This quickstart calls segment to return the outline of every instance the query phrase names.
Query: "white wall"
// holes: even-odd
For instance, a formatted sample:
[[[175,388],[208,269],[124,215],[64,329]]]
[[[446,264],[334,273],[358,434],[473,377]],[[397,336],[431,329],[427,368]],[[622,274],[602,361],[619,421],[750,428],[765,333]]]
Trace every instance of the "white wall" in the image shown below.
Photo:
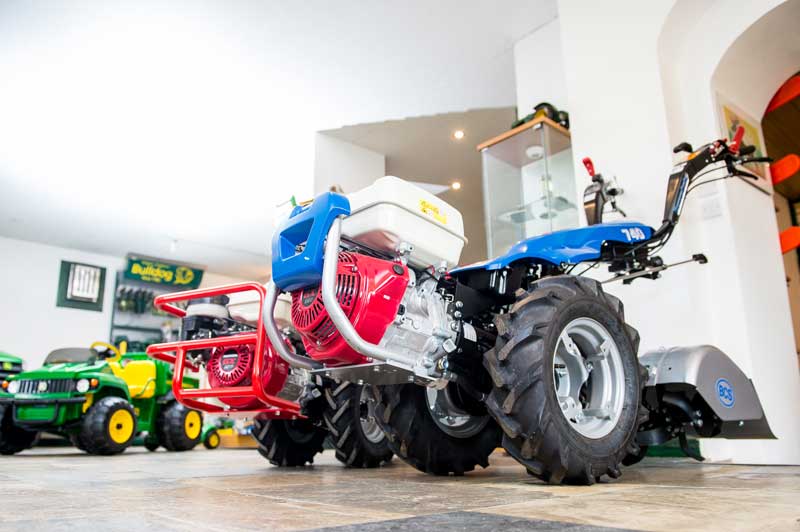
[[[113,304],[114,278],[116,271],[124,266],[125,259],[0,237],[0,321],[0,349],[23,358],[27,368],[37,367],[49,352],[57,347],[78,346],[87,346],[94,341],[107,341]],[[106,268],[105,294],[102,312],[56,307],[56,300],[61,260],[82,262]]]
[[[319,132],[316,136],[315,149],[314,178],[314,195],[327,191],[331,185],[339,185],[346,194],[362,188],[376,179],[385,175],[385,156],[381,154]],[[308,198],[296,198],[301,201]]]
[[[559,22],[557,18],[537,29],[514,45],[514,60],[518,114],[518,119],[528,115],[536,104],[543,102],[549,102],[557,108],[569,111]]]
[[[249,281],[244,279],[233,277],[212,272],[204,272],[203,278],[199,288],[207,288],[233,284]],[[254,279],[253,281],[264,283],[268,280],[266,277],[262,279]]]
[[[85,252],[77,250],[0,237],[0,325],[0,350],[24,358],[26,368],[37,368],[51,350],[61,347],[86,346],[95,341],[108,341],[114,297],[115,278],[117,271],[125,266],[125,258]],[[56,303],[61,260],[87,263],[106,268],[106,275],[103,310],[99,312],[60,307]],[[243,280],[206,271],[201,287],[208,287],[241,282]]]
[[[670,15],[675,2],[640,2],[633,0],[596,3],[559,0],[559,21],[576,169],[584,156],[591,156],[599,172],[617,176],[626,193],[620,202],[631,218],[656,226],[660,225],[667,179],[673,162],[670,148],[679,140],[677,133],[685,134],[691,142],[709,141],[719,134],[711,91],[711,77],[726,48],[753,22],[778,2],[738,3],[736,10],[713,0],[680,3],[678,18]],[[800,423],[796,404],[800,404],[800,386],[782,271],[773,227],[776,220],[767,205],[769,199],[746,185],[733,182],[692,195],[675,236],[660,255],[668,262],[706,251],[711,261],[706,266],[693,265],[666,272],[659,281],[638,281],[630,286],[612,285],[608,288],[625,302],[627,318],[642,334],[642,351],[664,345],[716,344],[728,353],[754,381],[778,441],[703,443],[703,450],[711,459],[761,463],[800,463]],[[661,71],[659,37],[665,25],[676,31],[664,39],[680,56],[671,58],[670,65],[702,65],[702,69],[680,68],[681,90]],[[517,59],[519,80],[525,77],[519,70],[538,68],[537,62]],[[578,190],[588,185],[588,177],[578,171]],[[518,106],[527,106],[526,96],[518,95]],[[745,77],[742,82],[756,85],[758,81]]]
[[[660,225],[667,179],[672,163],[658,64],[657,36],[670,8],[669,3],[632,2],[590,3],[564,1],[560,6],[559,20],[561,27],[566,83],[568,88],[574,160],[578,190],[582,191],[591,182],[580,161],[585,156],[591,156],[598,171],[606,175],[616,175],[625,192],[620,202],[630,218],[656,226]],[[608,288],[624,300],[629,320],[641,333],[643,350],[664,345],[699,343],[707,339],[693,314],[697,301],[687,301],[688,273],[684,270],[674,270],[657,282],[639,281],[627,287],[612,285]],[[682,248],[679,233],[662,255],[666,259],[684,258],[690,253]],[[607,272],[600,270],[599,275],[608,276]]]

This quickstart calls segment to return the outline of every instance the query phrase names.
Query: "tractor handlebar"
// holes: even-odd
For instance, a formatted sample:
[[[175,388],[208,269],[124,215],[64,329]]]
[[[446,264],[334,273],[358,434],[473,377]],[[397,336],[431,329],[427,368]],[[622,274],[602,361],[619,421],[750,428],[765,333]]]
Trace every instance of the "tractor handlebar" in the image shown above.
[[[760,177],[739,168],[743,165],[771,161],[769,157],[747,157],[756,152],[755,146],[743,145],[745,130],[739,125],[730,143],[727,139],[720,139],[692,151],[690,144],[683,142],[673,149],[674,153],[690,151],[686,161],[680,164],[670,177],[665,215],[662,226],[658,228],[644,245],[649,249],[654,250],[663,246],[669,239],[679,219],[687,195],[696,187],[717,180],[735,176],[756,180]],[[699,178],[710,172],[723,167],[719,167],[706,170],[709,166],[717,165],[722,162],[727,172],[726,176],[703,180]]]

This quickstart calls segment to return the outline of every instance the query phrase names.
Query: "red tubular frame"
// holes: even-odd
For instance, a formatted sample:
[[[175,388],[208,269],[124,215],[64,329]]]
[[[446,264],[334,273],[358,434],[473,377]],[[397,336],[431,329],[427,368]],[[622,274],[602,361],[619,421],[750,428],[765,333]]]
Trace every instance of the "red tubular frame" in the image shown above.
[[[224,337],[171,342],[151,345],[147,349],[147,354],[151,357],[174,365],[172,389],[177,400],[184,405],[207,413],[245,412],[262,415],[267,417],[290,418],[302,417],[299,404],[266,393],[260,385],[267,341],[262,319],[262,315],[266,289],[258,283],[242,283],[238,284],[159,295],[154,300],[154,305],[161,310],[181,318],[185,317],[186,312],[173,304],[177,302],[250,291],[256,291],[259,296],[259,308],[257,328],[254,333],[242,333]],[[251,385],[221,388],[189,389],[183,388],[184,372],[187,368],[197,371],[199,368],[186,359],[187,352],[191,350],[233,346],[244,344],[254,345],[254,355]],[[263,404],[263,408],[256,409],[240,410],[233,407],[225,407],[199,400],[203,398],[256,398]]]

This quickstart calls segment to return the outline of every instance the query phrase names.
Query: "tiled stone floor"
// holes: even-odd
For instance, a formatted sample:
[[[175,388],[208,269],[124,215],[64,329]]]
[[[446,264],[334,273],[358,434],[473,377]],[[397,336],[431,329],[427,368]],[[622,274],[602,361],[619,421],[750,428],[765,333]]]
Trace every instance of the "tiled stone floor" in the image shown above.
[[[376,470],[346,470],[326,451],[312,468],[288,470],[272,467],[253,450],[197,450],[186,453],[149,452],[137,447],[118,457],[91,457],[70,448],[39,448],[11,457],[0,457],[0,488],[2,492],[0,530],[19,531],[97,530],[262,531],[331,528],[344,531],[424,530],[554,530],[589,531],[617,529],[686,531],[691,530],[741,530],[800,531],[800,467],[766,467],[700,464],[688,460],[648,459],[633,468],[627,468],[619,481],[587,487],[547,486],[527,475],[512,459],[496,452],[491,467],[459,478],[439,478],[424,475],[395,460],[392,465]]]

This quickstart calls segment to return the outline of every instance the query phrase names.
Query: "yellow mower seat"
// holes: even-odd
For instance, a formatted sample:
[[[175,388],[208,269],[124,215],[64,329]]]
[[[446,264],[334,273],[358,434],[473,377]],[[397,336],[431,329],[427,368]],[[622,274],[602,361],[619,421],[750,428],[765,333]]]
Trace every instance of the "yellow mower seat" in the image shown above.
[[[113,373],[127,383],[131,399],[148,399],[154,396],[156,388],[156,366],[154,361],[150,360],[129,360],[124,365],[119,362],[113,362],[109,363]]]

